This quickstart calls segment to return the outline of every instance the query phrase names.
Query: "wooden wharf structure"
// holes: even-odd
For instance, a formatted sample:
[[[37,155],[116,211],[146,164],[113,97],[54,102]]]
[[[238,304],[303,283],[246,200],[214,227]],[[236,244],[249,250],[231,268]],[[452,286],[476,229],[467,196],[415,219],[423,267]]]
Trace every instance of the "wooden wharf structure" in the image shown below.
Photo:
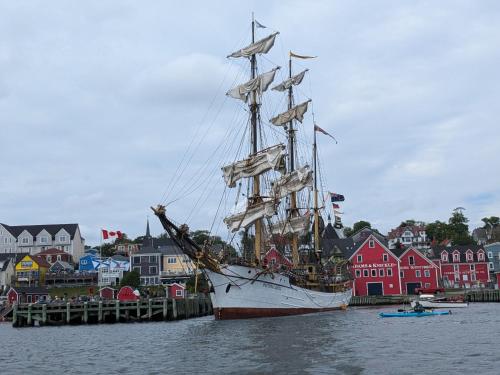
[[[383,305],[407,304],[416,296],[400,295],[391,295],[383,296],[379,295],[375,296],[373,294],[369,296],[352,296],[349,306],[360,306]]]
[[[500,290],[496,289],[482,289],[478,290],[469,290],[464,294],[464,300],[470,302],[500,302]]]
[[[40,304],[14,304],[12,311],[12,323],[14,327],[21,327],[72,324],[70,325],[128,322],[161,321],[185,319],[209,315],[213,314],[210,298],[203,296],[180,299],[163,298],[143,299],[137,301],[123,302],[116,300],[112,300],[93,302],[83,302],[75,303],[71,302]]]

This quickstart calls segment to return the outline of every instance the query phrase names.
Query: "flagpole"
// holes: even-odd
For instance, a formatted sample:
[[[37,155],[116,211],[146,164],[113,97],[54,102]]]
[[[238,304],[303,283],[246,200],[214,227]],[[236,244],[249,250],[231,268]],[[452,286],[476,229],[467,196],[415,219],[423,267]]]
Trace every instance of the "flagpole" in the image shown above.
[[[319,223],[318,202],[317,179],[317,150],[316,133],[316,129],[314,129],[314,138],[313,149],[314,171],[314,246],[316,255],[318,260],[320,260],[319,237]]]

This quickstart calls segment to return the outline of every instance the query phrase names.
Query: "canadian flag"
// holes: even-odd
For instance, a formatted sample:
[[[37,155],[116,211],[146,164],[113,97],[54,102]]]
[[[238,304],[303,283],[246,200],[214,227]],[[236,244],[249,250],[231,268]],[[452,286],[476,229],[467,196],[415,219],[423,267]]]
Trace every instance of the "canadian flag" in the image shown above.
[[[115,238],[121,239],[122,237],[122,232],[120,231],[110,231],[102,229],[102,236],[104,240],[109,239],[107,238],[112,238],[117,237]]]

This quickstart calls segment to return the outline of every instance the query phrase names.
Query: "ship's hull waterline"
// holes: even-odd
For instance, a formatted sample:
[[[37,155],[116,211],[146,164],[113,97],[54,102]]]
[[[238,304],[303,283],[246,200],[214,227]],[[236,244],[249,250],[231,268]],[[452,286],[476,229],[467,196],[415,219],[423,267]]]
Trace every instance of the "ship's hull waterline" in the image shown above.
[[[232,265],[222,267],[221,273],[205,270],[213,288],[211,295],[215,319],[239,319],[283,316],[305,314],[326,311],[345,309],[349,303],[352,295],[352,289],[343,292],[329,293],[315,291],[291,285],[288,277],[277,273],[267,273],[259,274],[262,270],[252,267]]]

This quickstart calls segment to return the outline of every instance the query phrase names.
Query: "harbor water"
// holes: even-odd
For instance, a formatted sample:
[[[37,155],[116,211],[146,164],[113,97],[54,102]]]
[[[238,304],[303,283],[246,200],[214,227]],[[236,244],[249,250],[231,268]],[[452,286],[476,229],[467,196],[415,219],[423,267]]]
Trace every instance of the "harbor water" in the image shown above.
[[[476,303],[467,308],[454,310],[452,315],[420,318],[378,318],[381,311],[394,311],[396,307],[354,308],[344,311],[290,317],[232,321],[215,321],[212,316],[172,322],[21,328],[14,328],[8,323],[0,323],[0,374],[7,374],[196,374],[200,373],[229,374],[440,374],[500,374],[500,351],[497,344],[500,331],[500,304]]]

